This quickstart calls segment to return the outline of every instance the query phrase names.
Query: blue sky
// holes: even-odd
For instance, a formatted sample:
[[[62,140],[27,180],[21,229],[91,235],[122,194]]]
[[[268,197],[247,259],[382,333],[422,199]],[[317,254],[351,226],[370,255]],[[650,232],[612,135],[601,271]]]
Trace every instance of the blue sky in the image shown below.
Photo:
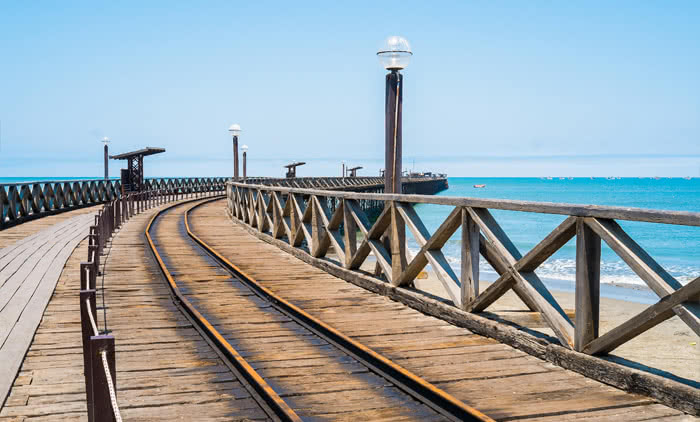
[[[700,3],[694,1],[484,2],[322,2],[312,3],[270,2],[132,2],[1,2],[0,6],[0,120],[2,124],[0,176],[99,176],[102,172],[100,136],[111,136],[113,153],[148,146],[166,147],[167,153],[147,159],[146,176],[223,176],[231,173],[231,144],[226,129],[233,122],[242,124],[242,142],[250,146],[249,174],[283,175],[282,165],[294,159],[308,162],[299,175],[339,175],[341,160],[365,167],[364,174],[376,174],[383,163],[383,74],[374,53],[387,35],[403,35],[411,42],[415,57],[405,72],[404,123],[404,166],[461,176],[619,175],[700,176]],[[120,162],[111,162],[111,175],[117,175]]]

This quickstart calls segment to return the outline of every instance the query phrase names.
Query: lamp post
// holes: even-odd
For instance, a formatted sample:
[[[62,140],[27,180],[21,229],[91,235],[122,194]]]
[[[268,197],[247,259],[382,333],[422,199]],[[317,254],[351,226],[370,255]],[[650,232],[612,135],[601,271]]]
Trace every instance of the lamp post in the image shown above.
[[[341,177],[344,178],[345,178],[345,161],[342,161],[342,170]]]
[[[401,186],[402,152],[402,109],[403,75],[399,72],[407,66],[412,55],[409,43],[405,38],[398,36],[390,36],[385,41],[377,55],[383,67],[390,72],[386,76],[385,105],[385,193],[402,193]]]
[[[246,183],[247,178],[246,163],[246,159],[248,148],[248,146],[247,145],[243,145],[241,149],[242,149],[243,153],[243,183]]]
[[[228,129],[232,136],[233,140],[233,145],[234,167],[234,181],[237,182],[239,177],[238,160],[238,139],[241,129],[239,124],[232,124]]]
[[[110,141],[111,140],[107,137],[102,137],[101,141],[104,145],[104,179],[107,180],[109,179],[108,170],[108,145]]]
[[[377,54],[381,64],[389,72],[386,76],[385,101],[385,164],[384,169],[385,193],[402,194],[401,176],[402,162],[402,111],[403,77],[400,71],[407,66],[412,55],[410,45],[405,38],[398,36],[390,36],[384,42]],[[396,281],[407,266],[405,232],[405,224],[393,201],[390,205],[391,209],[392,223],[383,241],[389,246],[392,259],[392,280]]]

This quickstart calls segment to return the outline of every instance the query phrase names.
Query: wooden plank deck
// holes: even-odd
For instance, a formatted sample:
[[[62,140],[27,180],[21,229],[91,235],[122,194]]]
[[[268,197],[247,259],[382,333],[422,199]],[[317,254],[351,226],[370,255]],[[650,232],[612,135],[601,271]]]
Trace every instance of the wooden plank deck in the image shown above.
[[[343,352],[288,317],[254,294],[245,284],[233,277],[202,251],[184,232],[183,219],[184,211],[193,204],[186,204],[169,211],[157,219],[151,231],[154,242],[179,288],[196,309],[202,313],[270,385],[281,398],[304,420],[347,420],[438,421],[446,418],[414,399]]]
[[[166,286],[143,242],[143,229],[154,210],[132,218],[106,247],[106,255],[102,256],[108,328],[116,338],[116,356],[118,400],[124,420],[267,420],[267,416],[214,351],[173,304]],[[79,288],[79,263],[87,258],[87,241],[83,241],[70,257],[14,383],[8,399],[0,411],[0,421],[54,421],[87,420],[78,294]],[[104,328],[103,312],[98,310],[98,324]],[[102,298],[98,293],[98,308]],[[98,277],[98,288],[103,283]]]
[[[1,230],[0,231],[0,250],[19,242],[27,241],[32,236],[43,230],[77,216],[85,214],[95,214],[103,205],[97,205],[45,216],[37,219],[27,221],[17,225]]]
[[[3,364],[0,368],[0,404],[6,399],[44,312],[66,263],[78,244],[87,236],[90,224],[94,221],[92,214],[83,213],[39,231],[0,250],[0,360]]]
[[[143,234],[148,221],[156,208],[146,213],[134,216],[114,238],[111,251],[105,259],[105,292],[108,327],[115,338],[118,398],[122,416],[125,421],[184,420],[266,420],[267,416],[221,359],[174,304],[164,280],[146,246]]]
[[[525,353],[419,312],[339,279],[301,261],[250,234],[226,217],[224,201],[219,201],[199,208],[191,214],[190,224],[195,233],[238,266],[271,290],[329,324],[376,350],[470,405],[499,420],[561,420],[565,419],[598,420],[637,420],[687,417],[679,411],[659,404],[647,397],[626,393],[540,360]]]

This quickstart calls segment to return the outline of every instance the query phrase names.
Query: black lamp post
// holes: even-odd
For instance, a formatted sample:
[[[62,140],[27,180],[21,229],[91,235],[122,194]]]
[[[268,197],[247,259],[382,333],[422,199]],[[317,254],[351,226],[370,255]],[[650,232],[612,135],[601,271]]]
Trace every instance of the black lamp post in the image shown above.
[[[407,66],[412,55],[409,43],[405,38],[398,36],[389,36],[384,43],[377,55],[383,67],[389,71],[386,77],[385,104],[385,193],[402,193],[401,184],[402,152],[402,113],[403,75],[399,72]]]
[[[239,178],[238,154],[238,138],[240,134],[241,129],[239,124],[232,124],[229,128],[229,132],[231,133],[233,140],[233,145],[234,167],[234,181],[237,182]]]
[[[247,174],[246,167],[247,167],[246,163],[246,159],[248,148],[248,146],[247,145],[243,145],[241,149],[242,149],[243,153],[243,183],[246,183],[247,178]]]
[[[107,180],[109,179],[108,170],[108,161],[109,157],[108,150],[108,145],[110,141],[111,140],[107,137],[103,137],[101,141],[104,145],[104,179]]]

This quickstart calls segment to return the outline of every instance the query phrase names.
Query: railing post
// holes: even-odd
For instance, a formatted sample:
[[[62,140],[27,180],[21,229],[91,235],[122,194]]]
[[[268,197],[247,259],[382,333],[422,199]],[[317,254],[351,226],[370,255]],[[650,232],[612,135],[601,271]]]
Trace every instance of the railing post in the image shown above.
[[[461,226],[462,230],[461,247],[461,301],[462,309],[466,309],[468,304],[472,302],[479,294],[479,255],[480,231],[479,227],[473,219],[466,208],[461,208]]]
[[[88,290],[80,290],[80,304],[81,326],[82,340],[84,363],[84,372],[86,387],[86,397],[89,421],[94,421],[95,419],[93,404],[93,383],[91,355],[89,350],[90,348],[90,337],[94,334],[90,320],[89,312],[96,312],[95,289]]]
[[[99,271],[100,259],[100,257],[97,245],[89,245],[88,248],[88,253],[89,261],[91,261],[93,266],[94,266],[96,275]]]
[[[396,204],[393,200],[390,205],[391,207],[391,239],[392,273],[392,284],[396,286],[401,275],[407,266],[406,249],[406,238],[405,223],[396,206]]]
[[[591,341],[598,337],[599,331],[600,272],[601,238],[585,223],[584,218],[578,217],[576,223],[577,236],[576,241],[576,281],[575,304],[575,336],[574,347],[576,351],[581,351]]]
[[[105,353],[110,376],[116,399],[116,373],[114,337],[109,335],[102,335],[98,336],[93,336],[89,339],[93,394],[94,414],[99,421],[111,422],[116,420],[110,394],[109,383],[103,362],[103,353]]]
[[[357,250],[357,242],[356,238],[357,232],[357,225],[355,220],[353,217],[348,204],[348,200],[343,199],[343,212],[344,234],[345,256],[344,268],[350,268],[351,261]]]
[[[80,262],[80,290],[86,290],[95,289],[96,283],[96,278],[93,273],[93,262]]]

